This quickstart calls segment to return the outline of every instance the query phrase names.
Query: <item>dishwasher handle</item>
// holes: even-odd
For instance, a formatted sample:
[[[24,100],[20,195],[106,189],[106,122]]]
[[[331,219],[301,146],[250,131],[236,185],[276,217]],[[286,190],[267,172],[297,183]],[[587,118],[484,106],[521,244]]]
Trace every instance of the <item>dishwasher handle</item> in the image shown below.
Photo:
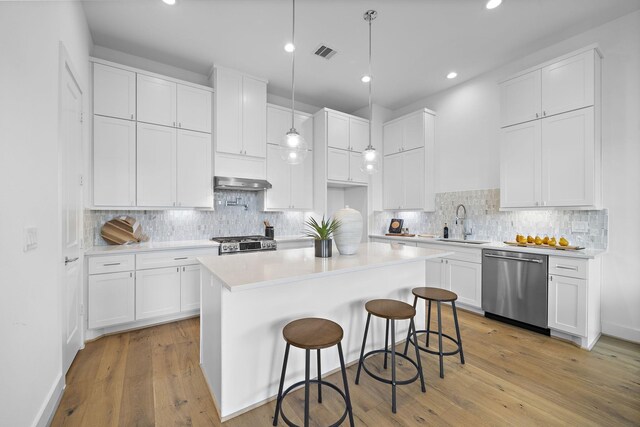
[[[543,263],[543,260],[539,259],[531,258],[525,258],[513,257],[498,255],[488,254],[484,254],[484,256],[492,258],[495,258],[504,259],[516,261],[529,262],[541,264]]]

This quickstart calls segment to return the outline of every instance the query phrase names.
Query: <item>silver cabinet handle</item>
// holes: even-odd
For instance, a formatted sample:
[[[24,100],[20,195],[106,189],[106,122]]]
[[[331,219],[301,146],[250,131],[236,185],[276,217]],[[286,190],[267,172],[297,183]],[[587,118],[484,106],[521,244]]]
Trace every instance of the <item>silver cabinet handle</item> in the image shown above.
[[[543,116],[546,116],[546,111],[543,111]]]
[[[504,256],[489,254],[485,254],[484,256],[486,257],[504,259],[516,261],[529,262],[537,263],[539,264],[543,263],[543,260],[530,258],[523,258]]]
[[[174,258],[174,260],[184,260],[189,258],[187,257],[178,257]]]
[[[578,271],[578,267],[573,266],[569,266],[559,265],[557,263],[555,267],[559,269],[563,269],[567,270]]]
[[[539,202],[536,201],[535,204],[537,206],[539,206]]]
[[[178,126],[180,128],[181,128],[181,124],[179,121]]]
[[[540,117],[539,116],[539,114],[537,113],[535,113],[536,118]]]
[[[71,259],[65,256],[65,265],[70,264],[68,263],[72,263],[78,260],[79,258],[80,257],[71,258]]]
[[[174,120],[173,125],[174,128],[176,126],[176,122]]]
[[[134,119],[134,115],[132,113],[131,115],[131,119]]]
[[[103,264],[104,267],[109,266],[114,266],[122,264],[119,262],[116,263],[109,263]],[[66,259],[65,262],[66,264]]]
[[[133,274],[134,273],[130,272],[130,278],[133,278]]]

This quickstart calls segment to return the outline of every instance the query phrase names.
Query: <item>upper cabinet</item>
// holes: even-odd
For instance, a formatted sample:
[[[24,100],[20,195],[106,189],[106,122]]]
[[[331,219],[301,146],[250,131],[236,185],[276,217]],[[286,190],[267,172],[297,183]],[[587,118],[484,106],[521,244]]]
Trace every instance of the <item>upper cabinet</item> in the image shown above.
[[[561,207],[586,208],[599,208],[601,200],[601,156],[600,111],[600,72],[601,57],[597,49],[591,47],[543,64],[536,69],[501,83],[502,119],[500,158],[501,170],[501,208]]]
[[[535,68],[527,72],[500,83],[501,112],[501,126],[505,127],[594,105],[595,97],[596,80],[599,76],[600,56],[596,49],[591,48],[585,51],[568,55]]]
[[[384,151],[383,188],[383,206],[385,210],[420,210],[431,211],[435,209],[434,160],[435,136],[435,114],[431,111],[423,109],[383,124]]]
[[[94,114],[122,119],[135,120],[136,104],[136,73],[131,71],[126,70],[101,64],[94,64],[93,75],[94,86],[93,99],[93,106]]]
[[[178,128],[202,132],[211,133],[212,113],[212,93],[208,91],[190,86],[178,84],[177,87],[176,105],[177,103],[176,119]]]
[[[280,144],[286,134],[291,128],[291,109],[270,104],[267,104],[267,144]],[[294,111],[294,125],[296,129],[308,144],[308,147],[311,151],[313,144],[313,119],[312,115],[297,111]]]

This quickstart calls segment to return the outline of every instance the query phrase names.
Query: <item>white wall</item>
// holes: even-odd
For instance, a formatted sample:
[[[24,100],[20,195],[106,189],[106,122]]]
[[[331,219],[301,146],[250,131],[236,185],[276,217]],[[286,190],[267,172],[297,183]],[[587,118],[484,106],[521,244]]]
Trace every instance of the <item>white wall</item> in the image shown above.
[[[609,209],[609,249],[603,260],[603,295],[602,316],[604,333],[640,342],[640,271],[637,222],[640,209],[640,192],[636,189],[640,180],[640,126],[640,10],[544,49],[452,88],[395,111],[394,118],[425,106],[436,111],[436,192],[499,188],[499,100],[498,81],[516,72],[593,43],[598,43],[604,56],[602,89],[603,95],[602,135],[603,149],[603,190],[604,206]]]
[[[291,109],[291,98],[287,98],[269,93],[267,95],[267,102],[276,105]],[[314,114],[322,108],[317,106],[300,102],[296,100],[295,103],[295,107],[296,111],[304,112],[310,114]]]
[[[46,404],[55,404],[62,384],[60,285],[57,274],[61,265],[58,208],[58,92],[59,41],[63,42],[75,66],[82,89],[87,92],[89,79],[88,62],[91,39],[80,2],[0,2],[0,95],[0,122],[2,149],[0,168],[1,207],[0,212],[0,285],[2,293],[0,300],[0,335],[2,342],[0,353],[0,426],[29,426],[47,423]],[[24,226],[35,226],[38,230],[38,248],[30,252],[22,252]],[[89,116],[88,102],[85,101],[85,117]]]

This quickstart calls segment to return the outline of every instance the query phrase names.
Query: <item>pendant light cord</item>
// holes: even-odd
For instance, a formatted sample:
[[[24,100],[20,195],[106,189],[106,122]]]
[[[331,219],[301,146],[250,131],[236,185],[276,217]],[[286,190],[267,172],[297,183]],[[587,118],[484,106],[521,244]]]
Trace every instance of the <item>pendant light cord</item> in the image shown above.
[[[372,120],[373,116],[372,103],[372,85],[373,77],[371,73],[371,68],[372,46],[372,16],[370,15],[368,20],[369,28],[369,48],[368,69],[368,73],[370,78],[369,83],[369,109],[370,113],[369,122],[369,144],[367,149],[372,149]]]
[[[295,129],[295,68],[295,51],[296,47],[295,42],[295,0],[292,0],[293,4],[292,11],[292,39],[291,43],[293,44],[294,48],[292,55],[292,78],[291,82],[292,90],[291,115],[291,130]]]

